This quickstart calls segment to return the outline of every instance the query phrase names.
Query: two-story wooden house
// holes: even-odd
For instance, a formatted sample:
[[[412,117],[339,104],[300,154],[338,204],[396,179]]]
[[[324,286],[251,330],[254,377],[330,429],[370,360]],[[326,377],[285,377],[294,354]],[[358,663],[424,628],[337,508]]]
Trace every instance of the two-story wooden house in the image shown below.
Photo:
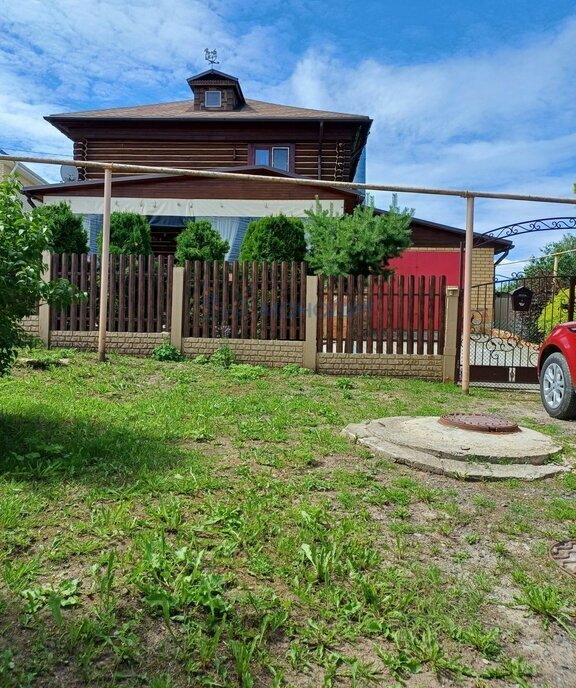
[[[316,197],[343,212],[350,211],[363,198],[359,193],[327,188],[276,184],[267,182],[271,175],[299,176],[320,180],[352,181],[358,173],[363,181],[363,154],[372,121],[369,117],[286,106],[245,99],[238,78],[211,69],[188,79],[192,97],[182,101],[53,115],[45,118],[74,142],[74,159],[81,160],[255,173],[262,176],[262,183],[206,178],[159,175],[114,175],[113,209],[135,211],[148,216],[153,230],[153,248],[155,252],[173,252],[176,235],[189,218],[207,218],[231,244],[230,259],[237,256],[248,223],[255,218],[278,213],[303,217],[305,210],[312,207]],[[45,203],[69,202],[73,210],[84,215],[94,248],[102,217],[102,170],[80,169],[79,181],[27,188],[28,195]]]

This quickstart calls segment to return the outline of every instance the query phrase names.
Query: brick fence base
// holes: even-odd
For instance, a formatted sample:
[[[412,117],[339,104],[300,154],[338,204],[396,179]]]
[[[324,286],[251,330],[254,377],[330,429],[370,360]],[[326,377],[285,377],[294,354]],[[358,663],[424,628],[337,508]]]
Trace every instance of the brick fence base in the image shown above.
[[[149,356],[154,349],[168,339],[168,334],[162,333],[124,333],[108,332],[106,336],[106,346],[108,351],[137,356]],[[80,332],[56,331],[52,330],[50,334],[50,343],[52,347],[69,348],[75,348],[81,350],[96,351],[98,347],[98,331]]]
[[[325,374],[340,375],[377,375],[391,377],[408,377],[441,382],[443,374],[443,356],[439,355],[368,354],[323,353],[317,353],[317,372]]]
[[[267,340],[231,339],[227,340],[208,338],[182,338],[182,352],[189,357],[194,357],[200,355],[208,356],[226,343],[235,353],[237,362],[274,367],[281,367],[288,364],[302,365],[304,343],[300,341]]]

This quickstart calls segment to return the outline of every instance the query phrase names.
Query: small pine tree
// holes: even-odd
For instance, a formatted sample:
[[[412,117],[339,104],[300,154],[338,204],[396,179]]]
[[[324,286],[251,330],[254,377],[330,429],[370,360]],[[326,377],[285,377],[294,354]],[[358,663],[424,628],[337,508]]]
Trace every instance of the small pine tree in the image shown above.
[[[41,206],[32,211],[46,226],[51,235],[51,251],[55,253],[64,253],[79,254],[88,252],[87,233],[84,228],[81,216],[75,215],[66,201],[57,204]]]
[[[151,227],[145,216],[132,212],[116,211],[111,214],[110,219],[110,253],[117,255],[151,255]],[[98,237],[98,246],[101,254],[102,249],[102,230]]]
[[[367,201],[366,205],[356,207],[352,214],[336,215],[332,209],[324,210],[318,200],[314,211],[306,211],[309,221],[306,226],[309,249],[307,261],[316,274],[331,275],[363,275],[384,273],[389,259],[398,256],[411,245],[410,228],[413,211],[399,209],[395,199],[387,213],[376,215],[373,202]]]
[[[177,264],[183,265],[186,260],[215,261],[223,261],[229,249],[229,243],[221,237],[218,231],[213,228],[209,221],[205,220],[198,220],[196,221],[188,221],[183,231],[177,236],[176,241],[177,246],[175,256]]]
[[[240,256],[240,261],[294,261],[299,262],[304,260],[307,250],[304,225],[301,219],[281,215],[265,217],[250,223],[241,247]]]

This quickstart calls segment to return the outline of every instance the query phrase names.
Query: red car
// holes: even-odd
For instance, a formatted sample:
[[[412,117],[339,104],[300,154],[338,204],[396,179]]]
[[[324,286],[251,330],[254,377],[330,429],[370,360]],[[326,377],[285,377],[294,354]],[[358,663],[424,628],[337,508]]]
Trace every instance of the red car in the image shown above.
[[[556,325],[541,347],[538,362],[538,371],[542,403],[549,415],[555,418],[566,420],[576,418],[576,390],[574,384],[576,380],[576,322],[570,322]]]

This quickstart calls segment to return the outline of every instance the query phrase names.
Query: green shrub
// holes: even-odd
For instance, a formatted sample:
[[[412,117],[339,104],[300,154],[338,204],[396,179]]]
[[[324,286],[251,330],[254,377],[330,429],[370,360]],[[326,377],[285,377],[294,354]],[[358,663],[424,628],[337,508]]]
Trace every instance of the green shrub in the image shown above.
[[[176,242],[177,246],[175,256],[176,261],[179,265],[183,265],[186,260],[215,261],[223,261],[229,249],[229,243],[221,237],[218,231],[212,228],[212,225],[207,220],[188,221],[185,228],[177,237]]]
[[[310,369],[302,367],[297,364],[291,363],[286,365],[281,368],[283,372],[290,376],[305,375],[309,374],[312,372]]]
[[[569,303],[569,292],[566,288],[558,291],[551,301],[548,302],[542,310],[537,321],[537,329],[546,338],[555,326],[560,323],[566,321],[567,317],[567,310],[562,307]]]
[[[304,260],[307,250],[304,225],[301,219],[281,215],[265,217],[250,223],[243,241],[239,257],[241,261],[294,261],[299,262]]]
[[[234,363],[235,361],[235,354],[228,344],[222,344],[218,350],[214,352],[210,358],[210,363],[228,370]]]
[[[151,230],[150,225],[145,217],[137,213],[120,211],[116,211],[111,214],[110,221],[110,253],[117,255],[151,255]],[[98,246],[101,254],[102,249],[102,232],[100,232],[98,239]]]
[[[77,254],[89,252],[87,242],[87,233],[83,226],[82,217],[74,214],[67,202],[61,202],[57,204],[41,206],[32,211],[47,227],[51,235],[51,250],[55,253],[70,253]]]
[[[198,355],[193,359],[193,363],[200,365],[203,365],[209,363],[209,358],[205,355]]]
[[[47,283],[42,278],[45,268],[43,261],[42,252],[50,248],[50,233],[45,224],[37,214],[24,212],[21,196],[21,184],[15,177],[9,176],[0,183],[0,376],[7,373],[17,356],[18,348],[31,342],[31,338],[22,328],[22,319],[36,313],[36,304],[40,301],[46,301],[57,306],[68,304],[73,297],[78,298],[79,294],[66,280],[59,280]]]
[[[182,353],[174,346],[167,341],[165,341],[159,346],[154,349],[151,356],[154,360],[161,361],[181,361],[183,358]]]

